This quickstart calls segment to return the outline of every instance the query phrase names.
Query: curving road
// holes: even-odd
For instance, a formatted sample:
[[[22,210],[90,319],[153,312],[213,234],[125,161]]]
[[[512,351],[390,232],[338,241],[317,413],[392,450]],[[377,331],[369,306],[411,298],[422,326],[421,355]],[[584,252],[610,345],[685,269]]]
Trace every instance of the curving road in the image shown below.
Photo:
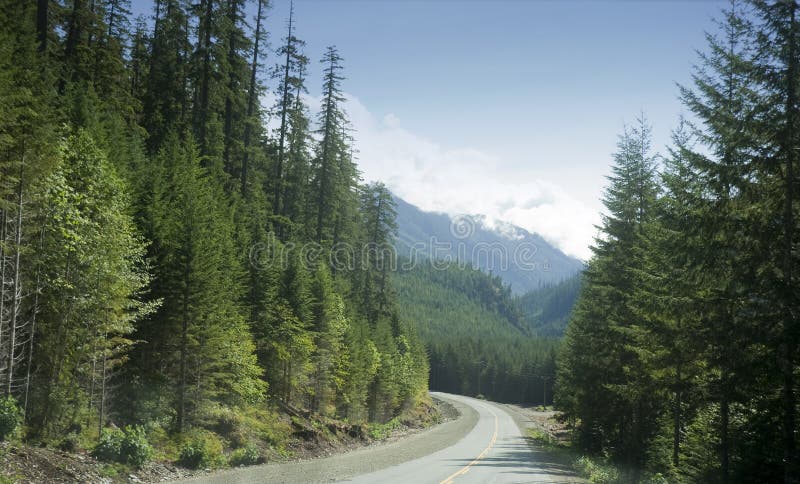
[[[286,483],[348,482],[361,484],[424,483],[440,484],[482,483],[581,483],[586,482],[573,474],[569,468],[546,454],[530,447],[517,422],[525,426],[520,416],[511,414],[501,405],[458,395],[431,393],[435,397],[452,403],[462,414],[459,418],[391,443],[369,447],[330,457],[299,462],[268,465],[237,469],[198,477],[185,481],[195,483]]]
[[[462,396],[433,393],[434,396],[470,407],[478,413],[478,421],[472,430],[463,438],[453,445],[430,455],[372,473],[362,475],[345,482],[362,484],[415,483],[461,484],[506,483],[550,483],[585,482],[573,475],[568,467],[553,461],[545,455],[532,449],[512,416],[502,407],[493,403]]]

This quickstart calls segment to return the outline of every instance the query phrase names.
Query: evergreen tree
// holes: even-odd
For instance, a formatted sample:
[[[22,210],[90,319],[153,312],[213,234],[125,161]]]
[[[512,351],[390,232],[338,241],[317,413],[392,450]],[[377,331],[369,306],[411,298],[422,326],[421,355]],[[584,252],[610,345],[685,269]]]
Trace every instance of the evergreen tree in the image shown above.
[[[149,62],[143,100],[142,125],[148,136],[148,150],[151,155],[157,153],[167,133],[171,131],[182,132],[188,126],[189,114],[188,70],[190,49],[187,12],[183,0],[156,0],[155,5],[155,13],[153,33],[151,37]]]
[[[39,224],[41,228],[36,259],[36,277],[40,292],[35,296],[36,330],[29,370],[31,374],[29,419],[35,432],[52,436],[62,434],[72,425],[90,423],[80,421],[87,406],[98,411],[101,426],[108,413],[110,403],[105,384],[108,376],[123,360],[124,353],[132,343],[129,337],[135,321],[148,311],[139,301],[137,296],[149,279],[143,271],[144,248],[130,217],[125,187],[86,132],[68,139],[62,151],[62,158],[55,172],[44,179]]]
[[[354,212],[353,208],[356,204],[354,191],[358,175],[349,169],[352,163],[348,146],[344,135],[347,123],[346,117],[341,105],[345,100],[341,89],[342,73],[342,60],[335,47],[328,47],[321,63],[325,65],[322,106],[319,116],[319,143],[317,147],[312,178],[312,190],[315,194],[315,200],[311,201],[315,218],[315,228],[314,237],[317,242],[334,245],[344,240],[342,227],[347,221],[347,215]]]
[[[393,242],[397,232],[395,205],[392,195],[382,183],[375,183],[361,188],[361,221],[363,228],[363,236],[360,246],[364,248],[359,255],[357,277],[354,287],[360,290],[361,306],[368,321],[374,326],[379,318],[390,316],[392,298],[390,292],[389,275],[396,265],[396,258],[393,247]]]
[[[635,349],[636,334],[648,323],[636,315],[632,294],[640,279],[637,274],[642,268],[643,237],[645,228],[652,221],[657,191],[655,176],[655,159],[650,153],[650,128],[644,119],[640,118],[638,127],[627,129],[620,139],[604,201],[609,214],[604,216],[601,237],[597,239],[593,258],[585,272],[585,283],[572,321],[568,330],[560,364],[557,399],[567,415],[574,419],[580,418],[580,429],[583,445],[591,449],[612,448],[615,457],[634,469],[641,468],[646,460],[645,446],[655,433],[654,420],[658,413],[658,396],[652,393],[652,377],[643,371],[640,354]]]
[[[166,392],[176,413],[176,427],[179,431],[192,422],[193,411],[211,401],[221,401],[233,404],[256,401],[262,397],[265,387],[259,377],[262,371],[256,364],[255,347],[244,319],[241,303],[243,298],[239,267],[233,245],[231,216],[226,207],[219,205],[223,198],[220,188],[199,165],[199,159],[191,142],[184,146],[173,134],[151,167],[154,194],[151,207],[148,214],[153,231],[154,282],[151,290],[153,298],[162,301],[161,309],[139,328],[137,336],[149,343],[138,351],[137,365],[150,378],[144,383],[157,386],[161,383],[161,392]]]

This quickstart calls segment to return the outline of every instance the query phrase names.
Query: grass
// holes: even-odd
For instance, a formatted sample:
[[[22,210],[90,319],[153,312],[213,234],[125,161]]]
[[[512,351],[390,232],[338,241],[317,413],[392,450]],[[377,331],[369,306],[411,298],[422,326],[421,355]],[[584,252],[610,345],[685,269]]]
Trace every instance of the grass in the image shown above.
[[[377,423],[368,424],[368,435],[375,440],[382,440],[387,438],[391,435],[393,431],[402,426],[402,423],[399,417],[396,417],[383,424]]]
[[[631,482],[630,477],[606,458],[593,456],[581,455],[577,449],[569,442],[560,442],[548,433],[536,428],[527,428],[527,435],[535,445],[546,452],[562,458],[567,461],[579,476],[594,484],[626,484]],[[668,484],[668,480],[660,474],[651,474],[645,473],[642,477],[640,482],[647,484]]]
[[[618,469],[603,459],[582,455],[568,442],[561,442],[554,438],[549,433],[537,428],[527,428],[528,436],[536,446],[548,453],[555,455],[567,461],[579,476],[595,484],[615,484],[624,482]]]

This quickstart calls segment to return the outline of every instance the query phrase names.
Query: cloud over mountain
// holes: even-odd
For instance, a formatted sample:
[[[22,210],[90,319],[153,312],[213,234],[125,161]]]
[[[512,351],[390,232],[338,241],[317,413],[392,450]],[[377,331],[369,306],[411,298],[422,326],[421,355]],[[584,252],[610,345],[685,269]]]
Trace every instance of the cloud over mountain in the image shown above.
[[[397,195],[426,211],[438,211],[450,214],[484,214],[490,223],[504,220],[541,235],[566,253],[585,260],[590,256],[589,246],[595,233],[594,225],[599,222],[599,216],[595,210],[570,196],[559,184],[540,178],[533,172],[521,176],[518,170],[511,170],[495,155],[470,147],[447,147],[418,135],[404,128],[401,120],[391,113],[380,119],[368,110],[356,97],[348,96],[347,110],[354,127],[360,167],[366,180],[384,182]],[[531,146],[531,156],[535,156],[536,146]]]

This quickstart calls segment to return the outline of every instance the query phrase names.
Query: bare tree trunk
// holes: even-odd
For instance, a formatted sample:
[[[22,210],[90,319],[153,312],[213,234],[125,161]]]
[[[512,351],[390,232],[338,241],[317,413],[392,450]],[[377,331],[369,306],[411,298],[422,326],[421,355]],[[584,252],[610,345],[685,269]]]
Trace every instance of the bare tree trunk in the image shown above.
[[[12,308],[12,312],[10,324],[9,361],[7,381],[7,396],[12,394],[13,375],[15,360],[16,339],[22,298],[22,285],[20,277],[21,267],[22,224],[23,220],[23,195],[24,173],[24,155],[20,162],[19,175],[17,194],[17,212],[15,242],[14,281]],[[22,148],[24,153],[25,146],[23,142]]]
[[[675,390],[675,399],[673,407],[673,445],[672,458],[673,464],[676,468],[679,466],[680,458],[680,446],[681,416],[682,396],[682,392],[680,388],[681,382],[681,369],[678,365],[677,372],[677,386]]]
[[[800,128],[800,109],[797,98],[798,66],[797,54],[798,30],[796,18],[797,1],[789,1],[790,31],[786,86],[788,91],[786,102],[786,121],[783,150],[786,156],[786,174],[783,224],[784,228],[783,271],[784,285],[787,289],[786,314],[784,318],[784,332],[782,344],[784,348],[782,403],[783,411],[784,482],[788,484],[799,482],[796,475],[798,462],[796,442],[796,405],[794,373],[796,365],[797,339],[797,331],[798,319],[792,306],[796,302],[792,296],[794,284],[794,267],[793,252],[795,221],[794,212],[794,167],[798,151],[796,130]]]
[[[5,249],[7,234],[7,221],[8,215],[6,209],[1,212],[0,229],[0,375],[4,370],[3,363],[6,356],[3,343],[5,329],[4,328],[6,319],[5,317],[6,311],[5,306],[6,296],[6,258],[7,258]]]
[[[200,149],[203,156],[208,155],[208,138],[207,130],[209,107],[209,101],[211,69],[211,32],[212,24],[213,4],[212,0],[204,0],[200,5],[205,7],[204,15],[201,22],[201,36],[200,44],[203,54],[199,107],[198,128]]]
[[[41,281],[40,271],[37,266],[36,275],[36,284],[34,293],[34,297],[32,309],[31,324],[31,332],[28,344],[28,359],[26,367],[26,373],[24,393],[24,399],[23,410],[27,413],[28,402],[30,387],[31,372],[33,364],[34,342],[35,344],[36,319],[38,311],[38,303]],[[44,226],[40,232],[40,236],[39,253],[41,254],[43,250],[44,232]]]
[[[106,404],[106,390],[107,368],[107,350],[104,346],[103,351],[102,362],[101,389],[99,423],[99,429],[101,432],[105,422]],[[104,334],[103,342],[105,346],[107,342],[107,334]]]

